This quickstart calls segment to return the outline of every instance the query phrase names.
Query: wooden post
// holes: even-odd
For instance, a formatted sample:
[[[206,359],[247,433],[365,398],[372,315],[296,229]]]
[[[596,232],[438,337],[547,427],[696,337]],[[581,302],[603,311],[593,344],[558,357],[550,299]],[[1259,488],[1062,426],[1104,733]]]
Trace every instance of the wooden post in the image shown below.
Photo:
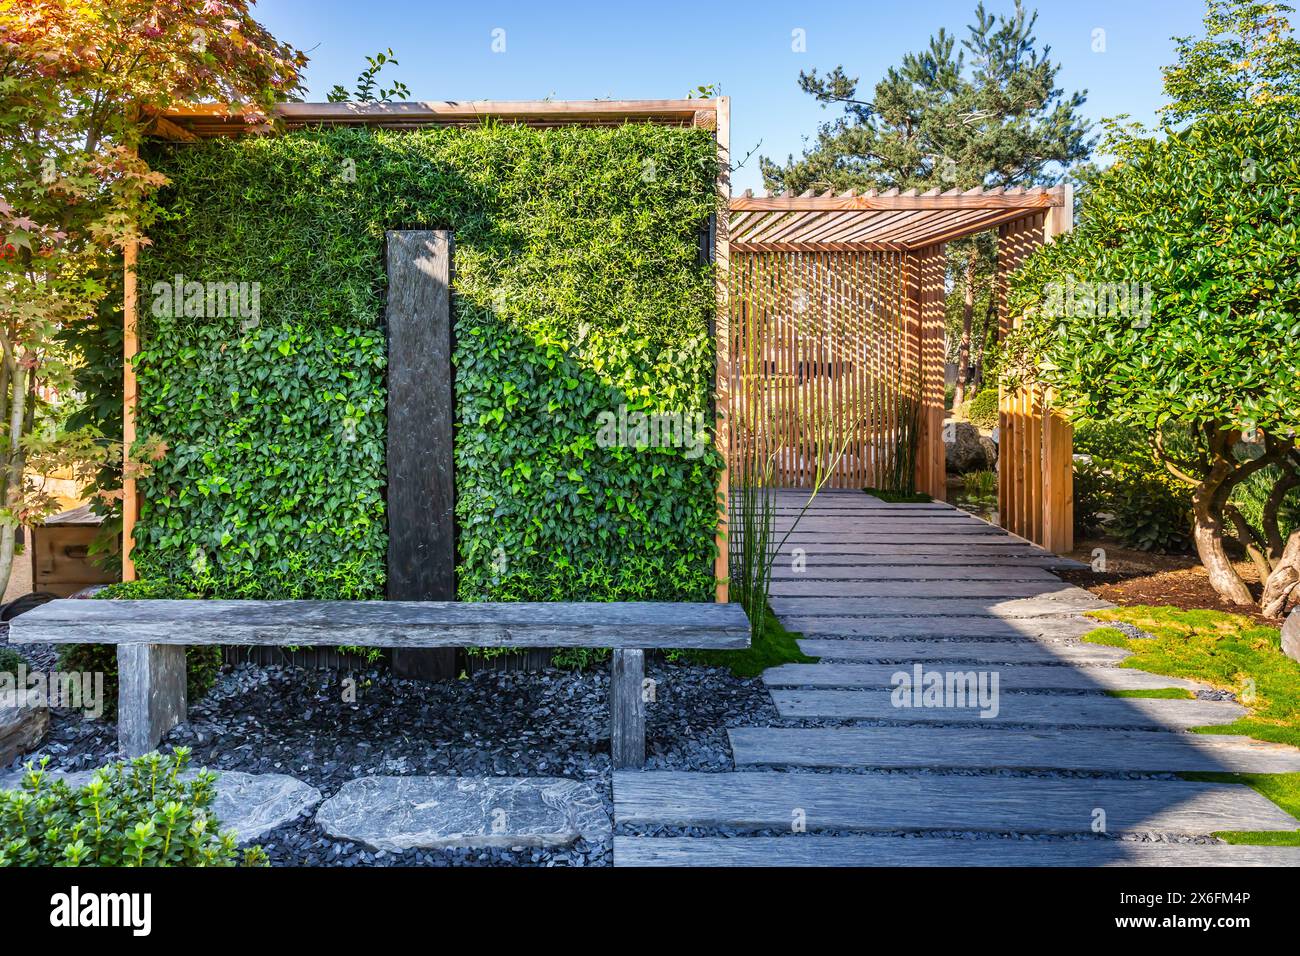
[[[918,414],[919,430],[916,467],[916,489],[938,500],[946,499],[946,464],[943,437],[944,401],[945,263],[946,247],[940,244],[909,253],[908,257],[912,264],[910,272],[915,278],[909,285],[909,293],[916,298],[913,310],[918,317],[919,340],[916,344],[921,390],[921,407]]]
[[[155,645],[143,643],[122,643],[117,646],[118,678],[118,742],[122,755],[128,759],[153,751],[167,732],[186,718],[186,647],[179,645]]]
[[[645,755],[644,650],[616,650],[612,652],[610,681],[611,749],[612,764],[615,769],[639,768],[644,765]]]
[[[1042,519],[1044,548],[1059,553],[1067,553],[1073,550],[1073,460],[1072,427],[1061,413],[1053,408],[1053,396],[1046,392],[1043,397],[1043,415],[1041,427],[1043,447]],[[1073,228],[1073,186],[1067,183],[1060,187],[1064,203],[1048,210],[1044,227],[1044,241],[1049,242]]]
[[[452,386],[450,285],[451,233],[444,231],[390,231],[386,233],[388,285],[386,319],[388,340],[387,511],[389,537],[387,595],[390,600],[455,601],[455,559],[453,423],[455,411]],[[456,677],[456,649],[395,649],[392,653],[392,668],[395,675],[430,680]]]
[[[136,577],[132,554],[134,545],[133,533],[138,517],[137,483],[130,466],[130,450],[135,441],[138,399],[137,381],[133,363],[138,351],[138,296],[137,275],[138,243],[130,240],[124,248],[123,259],[124,263],[123,312],[124,332],[123,355],[123,477],[121,561],[123,581],[134,581]]]
[[[730,313],[729,289],[730,255],[729,243],[730,163],[729,140],[730,102],[728,96],[715,99],[715,113],[718,168],[716,226],[714,240],[714,261],[716,298],[715,321],[715,432],[716,448],[724,460],[717,487],[719,517],[716,541],[715,576],[716,580],[715,601],[725,604],[729,599],[728,520],[729,515],[730,409]]]

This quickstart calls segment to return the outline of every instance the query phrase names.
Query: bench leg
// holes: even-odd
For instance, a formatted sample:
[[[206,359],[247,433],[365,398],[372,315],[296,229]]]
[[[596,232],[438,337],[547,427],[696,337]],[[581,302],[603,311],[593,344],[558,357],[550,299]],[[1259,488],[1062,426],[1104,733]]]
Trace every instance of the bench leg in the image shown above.
[[[611,728],[611,750],[613,766],[617,769],[643,767],[645,759],[645,705],[643,693],[644,671],[644,650],[614,650],[611,663],[610,698]]]
[[[170,729],[187,718],[185,646],[136,643],[118,644],[117,652],[119,676],[118,703],[118,736],[119,748],[125,758],[136,757],[154,750],[162,738]]]

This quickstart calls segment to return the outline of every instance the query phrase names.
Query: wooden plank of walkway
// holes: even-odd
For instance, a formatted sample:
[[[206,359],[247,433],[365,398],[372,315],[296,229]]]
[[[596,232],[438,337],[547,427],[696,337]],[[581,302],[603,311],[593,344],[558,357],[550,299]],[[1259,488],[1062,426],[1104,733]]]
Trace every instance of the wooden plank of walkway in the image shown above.
[[[909,581],[905,580],[871,581],[830,581],[806,578],[773,579],[769,593],[775,597],[814,597],[862,599],[883,598],[945,599],[962,598],[1035,599],[1060,594],[1074,599],[1081,589],[1062,581],[950,580]]]
[[[976,662],[986,664],[1114,664],[1131,655],[1126,650],[1099,645],[1038,642],[984,641],[875,641],[844,639],[820,639],[810,638],[797,641],[805,654],[824,660],[914,662]]]
[[[1013,640],[1053,640],[1078,638],[1100,627],[1100,622],[1076,616],[1042,616],[1018,618],[946,615],[923,617],[880,616],[876,617],[792,616],[782,617],[783,624],[790,630],[810,637],[837,636],[848,638],[881,638],[896,639],[960,637],[964,639]]]
[[[1265,797],[1242,785],[1169,780],[1120,780],[1097,778],[996,777],[931,774],[848,774],[760,772],[702,773],[679,771],[615,772],[613,787],[616,819],[620,824],[789,829],[800,810],[809,830],[902,831],[952,830],[997,833],[1040,833],[1091,834],[1096,808],[1104,808],[1109,835],[1135,832],[1200,835],[1222,830],[1294,831],[1300,824]]]
[[[839,536],[868,535],[887,533],[912,533],[920,535],[938,534],[959,535],[976,534],[996,536],[1005,533],[1000,530],[974,518],[938,517],[919,520],[915,517],[899,517],[883,518],[850,516],[818,517],[806,517],[796,523],[777,516],[774,522],[774,529],[779,535],[790,529],[795,533],[821,536],[831,540]]]
[[[964,568],[977,567],[1013,575],[1019,570],[1048,571],[1073,567],[1077,562],[1029,554],[994,554],[970,557],[950,553],[918,556],[879,554],[845,555],[818,551],[811,555],[803,548],[803,560],[808,574],[817,571],[831,571],[870,576],[879,571],[896,568],[901,572],[922,569],[938,574],[957,572]],[[779,552],[773,570],[788,569],[794,556],[792,548]]]
[[[728,730],[736,766],[769,766],[878,769],[1068,770],[1073,771],[1162,773],[1173,772],[1300,773],[1300,749],[1244,737],[1184,733],[1168,734],[1119,730],[1013,730],[958,727],[877,726],[873,727],[803,728],[742,727]]]
[[[1060,583],[1059,579],[1040,566],[996,567],[977,565],[946,566],[885,564],[874,566],[850,566],[824,565],[815,558],[797,572],[786,562],[779,562],[773,565],[773,580],[792,581],[825,581],[832,580],[860,582],[890,580],[923,581],[955,581],[986,580],[1023,582],[1032,581],[1051,585]]]
[[[1005,537],[996,529],[990,528],[946,531],[942,530],[926,531],[902,525],[896,530],[855,530],[842,533],[808,531],[799,526],[786,537],[786,543],[808,545],[822,544],[833,545],[854,543],[871,544],[908,544],[913,543],[937,545],[945,545],[954,548],[966,545],[998,546],[1021,548],[1025,546],[1014,539]]]
[[[1247,846],[1220,844],[1187,844],[1105,839],[1036,841],[1005,839],[912,838],[877,836],[831,837],[805,834],[780,837],[714,838],[664,838],[615,836],[613,843],[614,864],[626,867],[664,867],[674,866],[918,867],[941,866],[977,867],[1000,866],[1048,867],[1063,866],[1221,867],[1300,866],[1300,848]]]
[[[1247,713],[1246,709],[1230,701],[1124,698],[1104,696],[1001,693],[998,717],[986,720],[974,709],[897,708],[890,691],[775,689],[770,692],[780,717],[791,719],[886,720],[915,723],[968,723],[984,726],[1013,725],[1117,727],[1183,730],[1193,727],[1231,723]]]
[[[786,542],[777,553],[784,555],[792,553],[798,547],[806,552],[812,550],[823,556],[840,555],[852,558],[874,556],[887,559],[896,559],[903,564],[915,564],[918,558],[928,561],[931,557],[946,556],[961,564],[979,563],[986,564],[990,558],[1035,558],[1060,564],[1064,567],[1078,568],[1087,566],[1013,541],[987,536],[977,545],[958,548],[933,544],[888,542],[884,543],[849,543],[841,541],[826,542],[815,548]]]
[[[1161,676],[1130,668],[1104,667],[1075,668],[1038,665],[1011,665],[997,668],[1000,691],[1049,690],[1093,691],[1116,690],[1138,690],[1177,687],[1196,689],[1199,685],[1181,678]],[[850,688],[893,688],[893,674],[910,669],[891,664],[785,664],[763,671],[762,680],[769,687]],[[973,671],[976,666],[956,670]]]
[[[1011,618],[1044,615],[1076,614],[1085,611],[1106,609],[1112,605],[1079,588],[1045,597],[1000,600],[995,598],[865,598],[773,597],[770,602],[773,613],[783,617],[925,616],[980,615]]]

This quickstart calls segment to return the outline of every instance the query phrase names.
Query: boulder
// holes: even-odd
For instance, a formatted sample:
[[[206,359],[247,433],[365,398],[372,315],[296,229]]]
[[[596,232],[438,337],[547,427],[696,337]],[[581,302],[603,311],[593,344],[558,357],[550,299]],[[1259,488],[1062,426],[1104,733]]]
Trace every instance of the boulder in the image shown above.
[[[1294,660],[1300,661],[1300,606],[1290,613],[1283,626],[1281,634],[1281,646],[1284,654]]]
[[[979,442],[984,451],[988,470],[997,470],[998,454],[998,447],[994,440],[986,436],[980,435]]]
[[[587,783],[563,778],[461,777],[437,776],[374,776],[350,780],[318,809],[315,820],[330,837],[363,843],[377,850],[400,852],[411,848],[548,846],[568,844],[581,837],[593,842],[610,839],[611,823],[599,794]]]
[[[0,706],[0,767],[6,765],[20,755],[34,749],[44,737],[48,730],[49,722],[49,710],[43,706]]]
[[[946,469],[949,473],[960,474],[987,469],[992,467],[978,429],[968,422],[948,422],[944,430]]]

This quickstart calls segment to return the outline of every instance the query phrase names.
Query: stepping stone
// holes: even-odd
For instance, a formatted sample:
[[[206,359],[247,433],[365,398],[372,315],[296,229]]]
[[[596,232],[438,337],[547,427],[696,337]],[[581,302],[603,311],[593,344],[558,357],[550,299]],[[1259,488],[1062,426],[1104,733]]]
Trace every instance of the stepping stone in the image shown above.
[[[0,706],[0,766],[6,765],[22,754],[32,750],[43,740],[48,730],[49,722],[49,712],[47,707],[41,706]]]
[[[787,617],[922,616],[976,615],[1010,618],[1046,615],[1076,615],[1082,612],[1107,609],[1113,606],[1081,588],[1040,597],[1015,599],[983,598],[920,598],[916,597],[872,598],[772,597],[769,605],[782,620]]]
[[[969,581],[980,580],[1009,581],[1029,581],[1057,584],[1061,581],[1042,567],[992,567],[980,565],[945,566],[901,565],[894,562],[881,566],[852,566],[825,564],[813,556],[806,556],[803,571],[792,570],[791,562],[777,562],[773,568],[773,581],[848,581],[865,582],[895,580],[904,581]]]
[[[611,825],[599,794],[587,783],[561,778],[463,777],[435,776],[378,776],[353,779],[319,807],[315,820],[330,837],[363,843],[377,850],[400,852],[411,848],[549,846],[566,845],[581,837],[593,842],[610,839]]]
[[[1249,737],[1114,730],[1023,730],[890,726],[884,727],[800,728],[742,727],[728,730],[736,765],[874,769],[1051,770],[1154,773],[1175,772],[1300,773],[1300,749],[1255,740]]]
[[[1099,622],[1076,616],[1042,616],[1027,618],[999,618],[983,616],[953,616],[921,617],[807,617],[791,616],[781,618],[784,626],[809,638],[837,636],[861,638],[885,638],[894,639],[959,637],[963,639],[1018,640],[1027,639],[1077,639],[1101,626]]]
[[[1300,823],[1265,797],[1240,784],[1215,784],[1176,780],[1112,780],[1097,778],[1065,779],[926,774],[841,774],[782,772],[699,773],[674,771],[621,771],[614,774],[615,817],[621,824],[789,830],[797,818],[810,830],[893,831],[972,831],[994,833],[1051,833],[1092,835],[1096,809],[1105,811],[1107,834],[1154,833],[1205,836],[1221,830],[1296,831]]]
[[[220,831],[233,831],[239,844],[255,842],[271,831],[296,819],[320,803],[322,796],[319,790],[291,776],[280,774],[252,774],[236,771],[212,771],[219,774],[210,811],[220,822]],[[93,778],[93,769],[75,772],[47,771],[47,778],[63,780],[72,789],[83,787]],[[13,789],[19,786],[26,771],[0,776],[0,789]],[[181,775],[183,780],[194,780],[198,770],[190,770]]]
[[[970,723],[982,726],[1019,725],[1149,728],[1155,730],[1183,730],[1194,727],[1231,723],[1247,713],[1246,709],[1229,701],[1123,698],[1095,696],[1001,693],[998,717],[982,720],[978,710],[918,708],[901,709],[894,706],[889,691],[773,689],[771,695],[782,719],[888,720],[903,723]]]
[[[866,599],[875,598],[929,598],[942,599],[975,597],[997,599],[1036,598],[1059,593],[1069,595],[1080,589],[1059,580],[1022,582],[1002,580],[939,580],[921,581],[899,580],[875,581],[829,581],[806,577],[795,579],[774,579],[768,592],[775,597],[813,597]]]
[[[1108,667],[1075,668],[1028,664],[997,667],[1000,692],[1032,690],[1071,690],[1076,691],[1143,690],[1177,687],[1196,690],[1200,685],[1181,678],[1161,676],[1130,668]],[[771,668],[762,673],[762,680],[767,686],[780,687],[852,688],[894,688],[893,676],[901,671],[913,675],[914,669],[892,664],[847,664],[786,664]],[[977,673],[974,666],[964,668],[955,664],[954,670],[964,673]]]
[[[1072,866],[1225,867],[1300,866],[1300,847],[1272,847],[1217,844],[1182,844],[1103,839],[1049,841],[1009,839],[980,839],[794,835],[787,837],[710,838],[644,838],[615,836],[613,849],[615,866],[657,867],[662,866],[784,866],[849,867],[1020,866],[1031,867]]]
[[[994,641],[877,641],[846,639],[803,639],[798,641],[800,649],[809,656],[838,660],[911,662],[946,661],[978,662],[996,664],[1030,663],[1051,664],[1113,664],[1131,655],[1128,651],[1103,645],[1067,643]]]

